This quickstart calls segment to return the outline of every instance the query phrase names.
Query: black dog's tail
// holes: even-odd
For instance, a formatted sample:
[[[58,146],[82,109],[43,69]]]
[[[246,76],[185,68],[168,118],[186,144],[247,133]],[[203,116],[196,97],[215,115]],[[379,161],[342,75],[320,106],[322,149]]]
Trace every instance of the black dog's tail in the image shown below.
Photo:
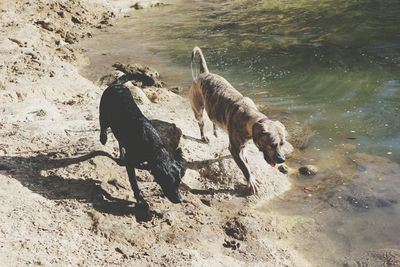
[[[200,48],[198,47],[194,47],[192,51],[191,60],[191,69],[193,80],[196,80],[198,75],[202,73],[208,73],[209,71],[203,54]],[[196,68],[196,64],[195,59],[197,57],[200,67],[200,71],[197,75],[197,67],[196,70],[196,74],[193,69],[193,64]]]

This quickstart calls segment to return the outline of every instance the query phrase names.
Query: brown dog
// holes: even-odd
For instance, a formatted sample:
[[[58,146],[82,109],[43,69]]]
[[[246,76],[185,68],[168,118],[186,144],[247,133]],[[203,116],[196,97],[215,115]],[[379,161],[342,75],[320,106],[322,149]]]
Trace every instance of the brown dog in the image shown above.
[[[286,130],[282,123],[270,120],[263,114],[257,110],[256,106],[251,99],[242,95],[226,80],[220,76],[209,72],[205,59],[200,48],[195,47],[192,52],[192,69],[193,83],[190,90],[190,97],[192,108],[199,125],[201,137],[204,142],[208,144],[209,140],[204,134],[204,128],[203,113],[205,109],[210,119],[213,123],[214,135],[217,136],[216,127],[217,126],[227,131],[229,136],[229,149],[235,161],[243,173],[253,193],[257,192],[260,186],[260,180],[256,179],[250,172],[244,148],[247,142],[252,139],[257,147],[263,154],[266,161],[273,167],[278,163],[283,163],[285,160],[285,153],[289,152],[292,148],[290,144],[286,141]],[[193,64],[196,64],[195,60],[199,62],[200,70],[197,78],[193,70]]]

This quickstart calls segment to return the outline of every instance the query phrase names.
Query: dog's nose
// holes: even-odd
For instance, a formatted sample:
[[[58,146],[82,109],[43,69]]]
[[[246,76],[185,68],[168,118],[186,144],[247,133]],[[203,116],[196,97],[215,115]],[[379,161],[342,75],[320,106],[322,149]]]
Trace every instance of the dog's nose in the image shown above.
[[[170,201],[175,204],[181,203],[183,199],[179,191],[176,191],[178,192],[174,192],[176,193],[171,195],[172,196],[167,196]]]
[[[279,156],[278,155],[275,161],[276,163],[280,164],[285,162],[285,157]]]

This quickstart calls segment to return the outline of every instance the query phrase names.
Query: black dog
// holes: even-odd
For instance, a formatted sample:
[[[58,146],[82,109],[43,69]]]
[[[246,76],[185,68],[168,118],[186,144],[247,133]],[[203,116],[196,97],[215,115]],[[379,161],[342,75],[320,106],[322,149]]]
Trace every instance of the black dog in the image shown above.
[[[148,208],[148,206],[139,187],[136,179],[135,168],[140,168],[142,163],[147,162],[148,168],[154,176],[156,182],[160,185],[165,196],[173,203],[180,203],[182,199],[178,188],[186,169],[168,153],[162,141],[158,132],[148,119],[144,116],[136,104],[128,88],[120,84],[116,84],[107,88],[103,93],[100,104],[100,142],[104,145],[107,141],[107,130],[109,126],[119,143],[120,151],[120,160],[125,163],[129,178],[130,183],[137,201],[138,205]]]

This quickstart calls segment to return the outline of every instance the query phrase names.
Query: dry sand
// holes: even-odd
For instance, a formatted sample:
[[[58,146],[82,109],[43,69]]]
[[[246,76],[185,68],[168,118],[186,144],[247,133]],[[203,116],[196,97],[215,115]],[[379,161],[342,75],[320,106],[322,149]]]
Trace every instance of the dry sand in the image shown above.
[[[27,1],[1,0],[0,5],[0,259],[1,266],[260,266],[308,266],[307,262],[292,248],[287,237],[295,223],[273,214],[265,214],[257,210],[257,206],[289,189],[290,183],[287,176],[268,166],[253,145],[249,154],[252,170],[263,182],[262,192],[257,196],[248,197],[245,182],[239,170],[229,155],[226,134],[220,133],[220,138],[211,137],[210,146],[198,141],[199,133],[187,99],[161,88],[146,88],[142,90],[151,101],[145,101],[139,106],[149,118],[158,121],[158,126],[174,130],[174,123],[183,133],[180,144],[188,170],[182,188],[185,202],[176,206],[166,200],[148,172],[140,171],[138,175],[145,197],[152,208],[149,215],[135,209],[134,200],[124,168],[117,165],[112,158],[117,156],[117,145],[114,138],[104,148],[98,140],[98,102],[103,88],[80,76],[76,66],[85,62],[78,48],[80,39],[91,35],[94,28],[109,27],[113,21],[138,1],[117,1],[83,0],[64,1],[42,0]],[[135,7],[149,7],[155,1],[143,1]]]

